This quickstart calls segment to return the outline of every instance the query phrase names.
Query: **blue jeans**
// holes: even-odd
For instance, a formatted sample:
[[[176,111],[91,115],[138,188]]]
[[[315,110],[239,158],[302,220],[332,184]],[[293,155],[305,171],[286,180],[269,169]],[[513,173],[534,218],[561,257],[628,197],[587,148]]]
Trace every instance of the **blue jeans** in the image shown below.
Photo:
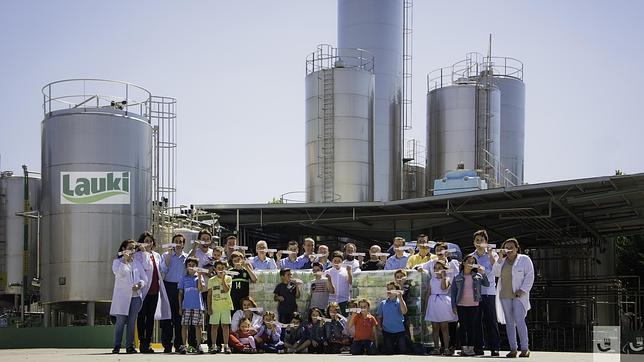
[[[528,350],[528,334],[527,325],[525,319],[527,313],[523,305],[518,298],[502,298],[500,299],[506,322],[506,331],[508,338],[510,349],[516,351],[517,349],[517,329],[519,335],[521,351],[525,351]]]
[[[132,297],[129,308],[128,315],[117,315],[116,318],[115,331],[115,335],[114,344],[115,348],[120,348],[123,335],[123,329],[127,323],[126,338],[126,348],[131,348],[134,344],[134,333],[135,325],[138,315],[138,313],[142,305],[142,301],[140,297]]]
[[[371,355],[375,354],[375,350],[373,342],[369,340],[355,341],[355,339],[351,345],[351,346],[350,350],[352,355],[362,355],[366,350],[366,354]]]

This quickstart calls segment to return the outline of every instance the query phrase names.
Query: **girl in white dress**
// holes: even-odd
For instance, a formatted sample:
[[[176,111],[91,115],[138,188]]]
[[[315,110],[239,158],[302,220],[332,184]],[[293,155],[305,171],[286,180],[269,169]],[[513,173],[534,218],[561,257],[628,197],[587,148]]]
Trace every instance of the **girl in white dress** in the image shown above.
[[[432,322],[433,338],[435,348],[432,354],[436,355],[440,354],[439,343],[439,333],[443,334],[443,343],[444,355],[449,356],[454,353],[449,348],[449,322],[453,322],[459,320],[452,307],[451,298],[449,294],[451,279],[448,275],[448,267],[446,263],[442,261],[438,261],[434,263],[434,272],[429,284],[429,294],[426,313],[425,320]]]

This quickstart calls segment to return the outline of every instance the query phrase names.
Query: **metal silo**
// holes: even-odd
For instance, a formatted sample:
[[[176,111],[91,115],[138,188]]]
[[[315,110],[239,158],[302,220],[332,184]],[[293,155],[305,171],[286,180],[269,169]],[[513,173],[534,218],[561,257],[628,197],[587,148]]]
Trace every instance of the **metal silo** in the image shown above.
[[[489,183],[498,181],[498,161],[500,153],[500,102],[501,94],[498,88],[489,82],[482,82],[478,79],[459,77],[450,66],[433,72],[428,77],[428,117],[427,132],[428,136],[427,174],[427,185],[433,185],[435,179],[442,178],[447,171],[456,169],[458,164],[462,162],[465,169],[474,169]]]
[[[483,65],[483,69],[492,69],[488,73],[484,71],[482,75],[493,74],[492,81],[499,89],[501,93],[501,137],[500,141],[501,181],[504,185],[518,185],[523,184],[524,178],[525,110],[525,85],[523,81],[523,64],[518,60],[507,57],[488,57]]]
[[[44,119],[42,123],[42,163],[43,265],[42,300],[52,309],[74,312],[85,304],[75,302],[87,302],[88,323],[93,324],[94,302],[110,302],[112,293],[111,264],[121,241],[136,237],[150,227],[152,194],[152,128],[150,122],[150,93],[142,88],[125,82],[91,79],[74,79],[54,82],[43,87],[44,101]]]
[[[399,199],[401,195],[402,149],[401,104],[403,76],[403,20],[404,4],[403,0],[376,1],[370,0],[338,0],[338,48],[343,49],[365,49],[374,55],[375,65],[375,83],[374,148],[374,200],[383,201]]]
[[[345,56],[338,56],[339,50],[327,45],[320,45],[318,50],[307,57],[307,73],[305,81],[306,95],[306,196],[308,202],[353,202],[373,200],[373,115],[374,89],[373,58],[368,52],[356,49],[342,51]]]
[[[38,231],[37,222],[32,222],[16,213],[33,212],[37,213],[40,207],[40,194],[41,182],[39,178],[28,177],[28,197],[29,201],[28,210],[25,210],[25,178],[21,176],[14,176],[12,172],[1,172],[0,177],[0,294],[21,294],[21,288],[23,281],[24,259],[24,231],[25,221],[28,221],[28,253],[27,280],[30,284],[37,276],[39,247],[38,242]]]

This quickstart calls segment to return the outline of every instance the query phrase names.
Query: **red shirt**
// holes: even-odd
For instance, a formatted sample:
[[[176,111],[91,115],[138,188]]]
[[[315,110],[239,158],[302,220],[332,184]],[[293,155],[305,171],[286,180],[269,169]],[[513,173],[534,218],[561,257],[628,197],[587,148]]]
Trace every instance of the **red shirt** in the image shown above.
[[[148,294],[158,294],[159,292],[159,283],[157,265],[155,260],[154,255],[150,255],[151,260],[153,267],[153,274],[152,279],[149,290],[148,289]]]
[[[359,313],[354,316],[355,335],[354,340],[357,341],[364,341],[366,340],[373,341],[373,327],[378,325],[378,322],[374,316],[369,313],[365,319],[362,315],[363,314]]]

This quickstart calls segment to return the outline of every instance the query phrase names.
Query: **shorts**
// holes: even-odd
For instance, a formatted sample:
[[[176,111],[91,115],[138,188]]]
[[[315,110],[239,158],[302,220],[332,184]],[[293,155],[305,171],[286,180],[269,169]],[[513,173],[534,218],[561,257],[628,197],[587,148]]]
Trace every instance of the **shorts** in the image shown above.
[[[181,325],[187,326],[191,325],[195,326],[200,325],[202,326],[204,322],[204,315],[203,311],[196,309],[184,309],[182,314]]]
[[[210,315],[209,321],[211,325],[220,325],[218,324],[227,325],[225,324],[230,325],[231,323],[231,311],[228,309],[214,309],[213,312],[214,313]]]

